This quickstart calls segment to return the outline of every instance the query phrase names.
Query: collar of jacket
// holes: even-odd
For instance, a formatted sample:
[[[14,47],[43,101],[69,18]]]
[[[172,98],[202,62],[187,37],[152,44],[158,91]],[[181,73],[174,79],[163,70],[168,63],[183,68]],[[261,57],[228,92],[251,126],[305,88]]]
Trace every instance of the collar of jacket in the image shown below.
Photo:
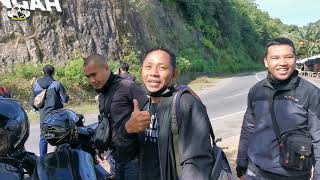
[[[54,78],[51,76],[45,75],[47,76],[42,77],[44,78],[38,79],[41,80],[48,81],[49,80],[54,81]]]
[[[161,94],[161,98],[160,102],[156,103],[157,104],[160,106],[164,106],[161,104],[165,104],[167,100],[168,101],[171,98],[176,91],[174,87],[173,86],[168,88],[163,92],[162,96]],[[151,97],[150,95],[146,95],[148,96],[148,100],[145,105],[148,105],[145,107],[148,107],[144,110],[149,111],[150,107],[152,103]]]
[[[51,76],[45,76],[43,77],[38,80],[37,79],[37,83],[38,83],[40,87],[44,88],[48,88],[51,84],[51,83],[55,81],[55,79]]]
[[[175,86],[171,86],[166,89],[164,91],[161,95],[160,97],[168,97],[172,96],[175,91],[176,91],[174,87]],[[147,95],[148,96],[150,103],[151,101],[151,97],[148,93]],[[146,88],[144,87],[146,92],[148,92]]]
[[[96,92],[101,93],[107,92],[109,88],[110,88],[113,83],[115,79],[120,78],[121,78],[120,76],[116,75],[112,72],[110,72],[110,74],[109,78],[106,83],[101,89],[97,90],[96,91]]]
[[[290,90],[294,89],[298,86],[299,80],[298,72],[299,71],[295,70],[290,77],[286,80],[281,81],[277,80],[274,80],[271,75],[269,71],[268,74],[268,75],[264,84],[264,86],[270,88],[274,90]]]

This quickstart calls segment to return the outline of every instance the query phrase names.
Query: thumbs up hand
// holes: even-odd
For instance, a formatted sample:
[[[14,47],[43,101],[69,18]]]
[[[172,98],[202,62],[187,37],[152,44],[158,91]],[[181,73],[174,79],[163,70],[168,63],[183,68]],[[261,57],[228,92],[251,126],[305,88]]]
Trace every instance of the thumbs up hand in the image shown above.
[[[135,98],[133,101],[134,107],[134,109],[129,120],[126,122],[125,127],[126,131],[130,134],[135,133],[139,133],[144,132],[147,127],[149,127],[150,123],[150,113],[147,111],[140,111],[138,102]]]
[[[141,112],[139,106],[139,104],[137,99],[133,99],[134,110],[132,111],[137,112]]]

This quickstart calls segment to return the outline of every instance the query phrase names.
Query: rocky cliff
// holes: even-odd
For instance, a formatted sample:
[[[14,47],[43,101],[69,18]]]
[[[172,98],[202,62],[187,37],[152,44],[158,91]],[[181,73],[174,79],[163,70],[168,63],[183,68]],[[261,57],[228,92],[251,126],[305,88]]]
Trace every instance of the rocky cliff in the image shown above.
[[[120,40],[121,36],[130,36],[134,44],[141,47],[156,41],[151,41],[157,39],[159,23],[164,27],[168,26],[173,23],[172,20],[166,19],[165,11],[161,8],[159,0],[145,0],[137,2],[130,0],[66,0],[64,1],[60,0],[62,13],[54,9],[50,12],[44,12],[39,9],[31,11],[31,15],[27,20],[21,21],[14,21],[7,16],[7,12],[11,10],[7,8],[0,2],[0,67],[6,67],[18,63],[38,63],[50,61],[57,63],[65,62],[75,54],[86,55],[93,53],[100,53],[111,59],[118,59],[122,52]],[[157,9],[158,14],[153,17],[143,17],[148,10]],[[149,26],[150,21],[152,21],[153,26]]]
[[[9,67],[14,64],[21,63],[39,63],[51,61],[55,63],[62,63],[72,58],[75,54],[85,56],[92,53],[101,53],[109,59],[119,59],[123,55],[122,38],[130,39],[135,51],[154,46],[167,46],[174,49],[176,41],[172,34],[173,30],[177,35],[184,26],[180,21],[178,17],[164,9],[159,0],[64,0],[60,0],[61,12],[54,9],[50,12],[44,12],[39,9],[31,11],[31,15],[27,20],[21,21],[15,21],[10,19],[7,15],[8,10],[0,1],[0,67]],[[44,4],[44,0],[38,0]]]
[[[74,53],[87,54],[98,52],[110,58],[117,58],[119,55],[119,38],[116,15],[120,13],[115,7],[115,3],[110,0],[65,0],[61,2],[62,13],[54,10],[51,12],[44,12],[39,10],[31,11],[31,16],[27,20],[21,21],[15,21],[10,19],[7,15],[8,9],[0,3],[0,66],[9,66],[16,63],[24,63],[28,62],[35,63],[49,61],[58,62],[63,62],[69,59]]]

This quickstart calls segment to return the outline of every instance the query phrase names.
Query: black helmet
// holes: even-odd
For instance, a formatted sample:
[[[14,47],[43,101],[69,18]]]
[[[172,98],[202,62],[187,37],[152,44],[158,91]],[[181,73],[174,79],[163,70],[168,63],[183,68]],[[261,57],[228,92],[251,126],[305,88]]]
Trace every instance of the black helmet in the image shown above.
[[[29,122],[26,113],[22,107],[20,103],[15,100],[8,98],[4,98],[0,97],[0,156],[10,155],[15,152],[23,149],[25,143],[28,138],[29,134]]]
[[[41,128],[41,132],[44,136],[48,143],[55,146],[60,145],[65,143],[69,143],[73,140],[76,130],[77,125],[82,123],[82,117],[70,110],[66,109],[61,109],[50,112],[43,121]]]

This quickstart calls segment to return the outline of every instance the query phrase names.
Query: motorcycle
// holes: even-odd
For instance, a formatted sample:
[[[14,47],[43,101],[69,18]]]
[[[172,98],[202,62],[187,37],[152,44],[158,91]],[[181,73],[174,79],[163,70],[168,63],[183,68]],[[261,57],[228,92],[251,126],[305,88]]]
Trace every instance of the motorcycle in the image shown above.
[[[48,154],[40,158],[33,153],[25,151],[24,145],[29,136],[30,127],[28,118],[26,113],[19,102],[13,99],[0,97],[0,180],[21,180],[23,179],[32,180],[94,180],[107,179],[112,177],[98,162],[96,156],[96,150],[92,142],[91,138],[97,125],[95,124],[85,127],[83,123],[84,119],[82,115],[79,115],[69,110],[63,109],[51,112],[44,120],[42,126],[42,133],[50,144],[57,146],[54,152]]]
[[[102,164],[103,160],[98,157],[99,154],[93,143],[92,138],[98,123],[95,123],[88,126],[84,126],[84,116],[67,109],[61,109],[52,112],[47,115],[43,121],[41,131],[49,144],[56,146],[54,152],[48,154],[42,157],[38,158],[37,165],[37,173],[40,180],[58,180],[62,179],[75,180],[105,180],[113,178],[113,174],[107,171]]]
[[[10,180],[31,179],[35,171],[37,156],[33,153],[26,152],[24,145],[27,140],[29,136],[30,127],[28,118],[26,113],[19,102],[13,99],[5,98],[0,96],[0,158],[0,180]]]
[[[0,158],[0,179],[9,180],[19,180],[23,179],[30,180],[37,179],[33,177],[33,176],[35,172],[35,169],[37,157],[35,154],[27,152],[23,150],[24,151],[18,152],[17,152],[9,156]]]

